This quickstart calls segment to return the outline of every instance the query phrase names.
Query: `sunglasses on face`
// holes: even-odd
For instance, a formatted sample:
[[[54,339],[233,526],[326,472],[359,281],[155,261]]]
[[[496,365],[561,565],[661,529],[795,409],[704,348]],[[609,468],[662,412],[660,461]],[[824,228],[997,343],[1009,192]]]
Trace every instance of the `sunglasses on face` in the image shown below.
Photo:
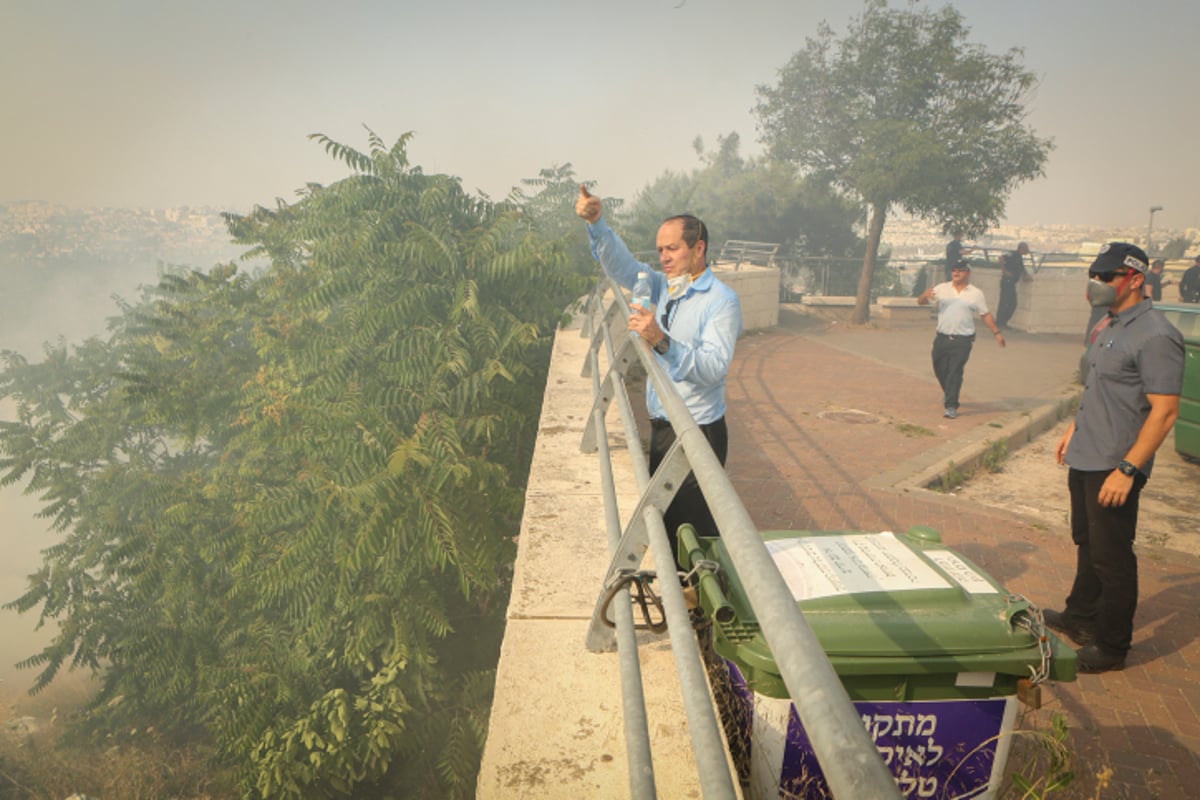
[[[1090,276],[1104,283],[1109,283],[1118,278],[1122,278],[1131,274],[1132,271],[1126,270],[1127,271],[1097,274]]]

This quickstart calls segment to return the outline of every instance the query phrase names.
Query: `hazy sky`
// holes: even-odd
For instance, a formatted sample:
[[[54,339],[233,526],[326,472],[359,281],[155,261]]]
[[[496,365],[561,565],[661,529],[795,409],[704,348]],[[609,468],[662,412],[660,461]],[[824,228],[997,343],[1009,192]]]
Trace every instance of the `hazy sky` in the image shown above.
[[[410,158],[429,172],[458,174],[467,188],[499,196],[543,167],[570,161],[580,177],[598,180],[601,193],[629,198],[665,169],[688,170],[698,165],[691,143],[698,136],[713,147],[719,134],[739,132],[745,155],[759,151],[753,108],[756,85],[774,83],[781,68],[824,18],[840,33],[862,6],[848,0],[514,0],[390,0],[327,2],[264,0],[181,2],[177,0],[0,0],[0,202],[43,199],[78,206],[146,206],[208,205],[235,211],[294,197],[307,181],[330,182],[348,173],[306,135],[317,132],[366,150],[365,124],[389,144],[411,130]],[[1030,125],[1056,143],[1045,177],[1021,187],[1009,202],[1009,222],[1145,226],[1151,205],[1162,205],[1155,227],[1200,227],[1199,5],[1171,0],[959,0],[973,39],[997,53],[1018,46],[1041,83],[1028,104]]]

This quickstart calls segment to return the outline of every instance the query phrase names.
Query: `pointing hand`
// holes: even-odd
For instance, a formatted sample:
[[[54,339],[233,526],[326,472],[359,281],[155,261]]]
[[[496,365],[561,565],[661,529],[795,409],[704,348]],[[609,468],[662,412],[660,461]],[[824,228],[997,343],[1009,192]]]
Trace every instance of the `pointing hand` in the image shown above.
[[[589,223],[594,223],[599,219],[602,213],[602,204],[601,199],[590,194],[585,184],[580,184],[580,194],[576,203],[576,211],[577,215]]]

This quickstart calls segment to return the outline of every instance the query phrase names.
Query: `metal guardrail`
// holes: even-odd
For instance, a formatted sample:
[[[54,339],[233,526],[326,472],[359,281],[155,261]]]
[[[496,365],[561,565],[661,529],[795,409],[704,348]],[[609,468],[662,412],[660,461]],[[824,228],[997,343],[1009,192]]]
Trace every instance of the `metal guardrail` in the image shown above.
[[[805,295],[824,296],[834,295],[853,296],[856,292],[862,265],[862,257],[798,256],[780,256],[775,260],[781,271],[780,291],[782,301],[792,301]],[[905,259],[892,257],[885,260],[880,259],[876,269],[877,279],[887,277],[894,279],[890,285],[873,287],[872,296],[909,296],[920,274],[932,263],[927,259]],[[885,267],[893,272],[892,276],[884,276]]]
[[[636,641],[628,591],[622,587],[611,604],[611,590],[639,567],[648,549],[664,579],[658,580],[702,789],[705,798],[736,798],[717,714],[706,682],[703,662],[679,582],[673,579],[675,567],[662,515],[689,471],[694,472],[738,574],[754,578],[745,582],[747,596],[835,798],[900,799],[900,791],[841,682],[799,608],[721,464],[649,347],[636,334],[626,331],[629,303],[618,285],[604,277],[588,300],[583,335],[592,337],[582,376],[592,378],[595,399],[580,449],[599,454],[611,559],[585,642],[593,653],[618,649],[632,798],[656,797]],[[605,421],[609,405],[616,400],[627,442],[640,441],[624,380],[628,369],[640,361],[659,396],[676,433],[676,441],[652,476],[640,447],[629,447],[640,498],[622,531]],[[614,630],[603,621],[606,606],[615,608]],[[604,350],[609,364],[602,375],[600,350]],[[605,306],[609,288],[613,299]]]
[[[726,240],[722,246],[717,257],[716,262],[734,262],[734,268],[738,269],[744,263],[761,266],[775,266],[775,260],[781,245],[777,243],[740,240]]]
[[[816,256],[779,255],[773,261],[781,270],[781,300],[790,301],[803,296],[851,295],[855,294],[863,258]],[[878,262],[876,277],[882,276],[882,267],[894,272],[892,285],[872,287],[872,300],[884,296],[911,296],[913,288],[924,272],[927,286],[929,281],[939,282],[943,280],[944,256],[901,257],[891,256]],[[1036,275],[1044,265],[1077,261],[1085,257],[1074,254],[1032,252],[1025,257],[1026,268]],[[975,266],[984,266],[999,269],[1002,256],[1013,248],[999,248],[974,245],[968,260]]]

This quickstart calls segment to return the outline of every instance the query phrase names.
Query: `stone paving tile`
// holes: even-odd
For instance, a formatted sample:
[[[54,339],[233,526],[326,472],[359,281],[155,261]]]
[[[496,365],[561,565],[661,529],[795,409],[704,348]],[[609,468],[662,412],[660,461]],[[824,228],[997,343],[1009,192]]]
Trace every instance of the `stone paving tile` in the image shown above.
[[[999,403],[976,403],[951,427],[941,418],[936,386],[913,373],[827,346],[812,337],[778,329],[742,340],[729,381],[730,454],[727,471],[760,529],[904,530],[916,524],[939,529],[944,541],[1008,588],[1046,607],[1059,608],[1074,573],[1074,551],[1066,524],[1037,529],[1018,516],[928,491],[867,488],[865,482],[977,426],[992,424],[1006,411]],[[1047,709],[1027,715],[1025,727],[1048,729],[1047,708],[1067,715],[1079,776],[1069,797],[1192,798],[1200,779],[1200,687],[1194,676],[1200,661],[1200,559],[1182,554],[1177,557],[1140,559],[1141,595],[1133,650],[1124,672],[1081,676],[1075,682],[1046,687]],[[1113,771],[1103,788],[1105,767]]]

